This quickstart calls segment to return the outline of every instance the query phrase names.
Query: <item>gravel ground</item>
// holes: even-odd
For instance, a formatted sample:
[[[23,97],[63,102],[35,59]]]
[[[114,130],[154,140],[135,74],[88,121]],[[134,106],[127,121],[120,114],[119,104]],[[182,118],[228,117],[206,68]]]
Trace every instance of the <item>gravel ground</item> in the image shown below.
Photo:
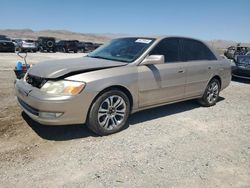
[[[234,80],[230,86],[221,92],[221,97],[217,105],[209,108],[201,107],[194,101],[190,101],[173,104],[136,113],[130,117],[128,127],[119,133],[104,137],[97,136],[91,132],[83,125],[53,126],[43,126],[33,121],[22,113],[15,100],[13,85],[15,76],[12,70],[18,57],[14,54],[0,54],[0,101],[0,187],[250,187],[250,81]],[[31,64],[45,59],[78,57],[83,54],[67,54],[57,53],[53,54],[37,53],[29,55],[28,60]]]

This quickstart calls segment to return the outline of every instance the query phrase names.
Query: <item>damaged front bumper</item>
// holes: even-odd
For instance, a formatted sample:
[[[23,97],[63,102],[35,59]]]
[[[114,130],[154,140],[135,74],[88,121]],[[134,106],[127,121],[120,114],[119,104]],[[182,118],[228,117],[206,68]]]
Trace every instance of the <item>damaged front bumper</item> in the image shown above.
[[[57,125],[76,124],[80,124],[85,123],[87,116],[89,108],[93,99],[93,95],[90,93],[82,93],[76,96],[59,96],[61,95],[56,96],[48,95],[41,92],[40,89],[33,87],[21,79],[16,81],[15,85],[15,89],[18,103],[25,113],[34,120],[42,124],[49,125]]]

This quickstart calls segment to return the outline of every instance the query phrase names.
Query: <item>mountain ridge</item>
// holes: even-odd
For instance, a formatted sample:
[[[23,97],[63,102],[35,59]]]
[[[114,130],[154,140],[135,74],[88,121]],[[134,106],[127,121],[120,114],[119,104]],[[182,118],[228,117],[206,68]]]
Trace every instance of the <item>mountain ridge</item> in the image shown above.
[[[131,34],[117,33],[104,33],[100,34],[94,33],[84,33],[76,32],[65,30],[54,30],[48,29],[36,31],[27,28],[25,29],[0,29],[0,35],[5,35],[11,38],[19,38],[36,39],[40,36],[54,37],[58,40],[63,40],[61,39],[68,40],[76,40],[90,42],[94,42],[103,43],[113,38],[115,38],[127,36],[132,36]],[[241,42],[218,39],[213,40],[205,41],[206,42],[213,47],[217,49],[224,49],[230,46],[237,44]],[[250,43],[241,43],[241,45],[249,46],[250,48]]]

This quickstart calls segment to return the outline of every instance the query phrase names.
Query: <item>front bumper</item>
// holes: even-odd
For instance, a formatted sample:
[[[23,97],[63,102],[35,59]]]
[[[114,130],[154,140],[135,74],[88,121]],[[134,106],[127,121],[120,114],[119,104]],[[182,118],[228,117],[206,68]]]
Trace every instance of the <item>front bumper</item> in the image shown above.
[[[43,93],[38,89],[33,87],[22,80],[18,80],[15,85],[15,89],[18,103],[25,113],[34,120],[42,124],[47,125],[56,125],[77,124],[81,124],[85,123],[87,116],[89,108],[94,97],[91,93],[83,92],[78,95],[74,96],[50,96]],[[39,115],[40,112],[58,113],[62,113],[61,117],[49,118],[44,118]]]

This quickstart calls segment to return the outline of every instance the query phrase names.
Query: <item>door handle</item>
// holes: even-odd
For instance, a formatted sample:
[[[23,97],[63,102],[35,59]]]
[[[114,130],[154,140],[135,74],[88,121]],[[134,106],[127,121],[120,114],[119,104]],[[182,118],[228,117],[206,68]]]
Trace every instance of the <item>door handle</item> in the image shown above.
[[[184,70],[179,70],[178,73],[184,73]]]
[[[211,68],[209,65],[208,69],[210,70]]]

